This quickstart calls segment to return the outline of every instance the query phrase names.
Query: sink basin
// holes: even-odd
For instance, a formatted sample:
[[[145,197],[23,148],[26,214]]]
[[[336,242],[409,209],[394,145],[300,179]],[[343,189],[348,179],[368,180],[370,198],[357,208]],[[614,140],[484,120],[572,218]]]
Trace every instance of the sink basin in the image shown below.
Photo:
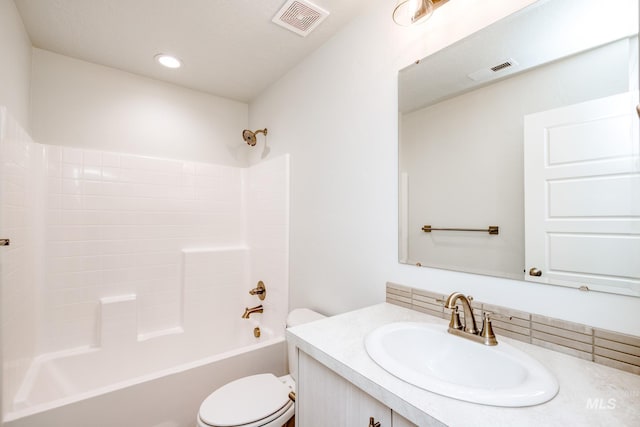
[[[543,403],[553,398],[558,393],[558,383],[551,373],[537,361],[525,353],[501,341],[495,346],[488,346],[449,334],[445,326],[418,322],[398,322],[385,325],[371,332],[365,339],[365,347],[370,357],[385,370],[404,381],[426,390],[456,399],[487,405],[511,407],[531,406]]]

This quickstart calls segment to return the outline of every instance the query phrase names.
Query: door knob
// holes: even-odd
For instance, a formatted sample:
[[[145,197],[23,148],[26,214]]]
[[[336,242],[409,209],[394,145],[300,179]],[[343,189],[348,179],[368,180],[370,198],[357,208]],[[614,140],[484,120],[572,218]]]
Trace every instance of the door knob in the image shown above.
[[[534,267],[529,270],[529,275],[532,276],[538,277],[542,275],[542,271],[535,267]]]

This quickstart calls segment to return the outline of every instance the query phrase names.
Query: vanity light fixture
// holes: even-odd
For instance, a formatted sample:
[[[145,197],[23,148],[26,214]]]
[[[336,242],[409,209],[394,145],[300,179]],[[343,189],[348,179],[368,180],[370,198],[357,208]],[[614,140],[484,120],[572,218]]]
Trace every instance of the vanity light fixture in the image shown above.
[[[157,62],[165,67],[169,68],[174,69],[180,68],[182,64],[180,60],[177,58],[173,56],[165,54],[158,54],[154,57]]]
[[[410,26],[410,25],[423,23],[429,19],[435,10],[449,0],[399,0],[393,12],[393,19],[396,24],[403,26]]]

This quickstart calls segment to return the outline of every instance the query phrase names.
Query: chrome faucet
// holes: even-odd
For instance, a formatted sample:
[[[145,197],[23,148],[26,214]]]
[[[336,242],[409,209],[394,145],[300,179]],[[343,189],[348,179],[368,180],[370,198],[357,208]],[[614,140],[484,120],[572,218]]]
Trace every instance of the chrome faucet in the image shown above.
[[[472,300],[472,297],[465,297],[461,292],[453,292],[447,299],[444,304],[445,307],[452,310],[448,331],[449,333],[491,346],[497,345],[498,343],[491,324],[491,320],[490,316],[496,316],[511,319],[511,316],[506,316],[495,313],[483,312],[483,326],[481,331],[478,330],[470,301]],[[461,323],[457,305],[456,304],[459,299],[462,303],[464,315],[464,325]]]
[[[254,313],[263,313],[263,306],[261,305],[256,306],[251,308],[246,307],[245,310],[244,314],[242,316],[243,319],[247,319],[251,317],[249,316]]]

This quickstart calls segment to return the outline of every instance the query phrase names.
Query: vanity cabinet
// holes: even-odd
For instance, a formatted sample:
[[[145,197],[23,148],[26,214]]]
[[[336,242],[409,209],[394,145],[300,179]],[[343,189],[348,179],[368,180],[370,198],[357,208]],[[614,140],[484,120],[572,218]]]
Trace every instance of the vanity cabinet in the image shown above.
[[[418,427],[413,424],[332,371],[302,351],[299,351],[296,409],[296,427],[314,427],[325,426],[348,427],[371,427],[371,417],[374,424],[379,423],[379,427]]]

